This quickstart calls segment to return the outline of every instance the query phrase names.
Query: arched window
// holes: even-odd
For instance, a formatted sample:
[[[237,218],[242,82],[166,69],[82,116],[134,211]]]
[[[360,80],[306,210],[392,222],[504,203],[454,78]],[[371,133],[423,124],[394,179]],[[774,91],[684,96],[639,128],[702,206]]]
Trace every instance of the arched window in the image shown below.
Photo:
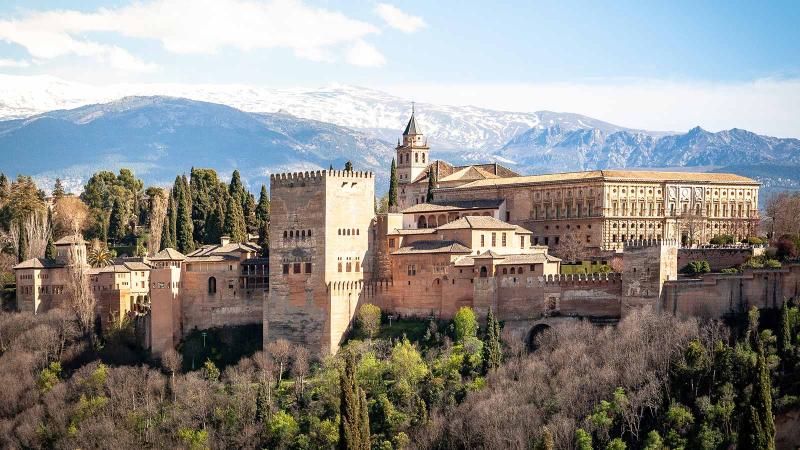
[[[417,153],[415,153],[415,163],[418,162],[419,162],[419,154]]]
[[[217,290],[216,285],[216,281],[215,277],[209,277],[208,282],[208,293],[211,294],[215,294]]]
[[[427,224],[425,216],[421,216],[418,218],[418,222],[417,226],[421,229],[426,228]]]
[[[306,233],[305,230],[302,230],[301,233],[301,237],[304,238],[306,237]]]
[[[486,267],[484,266],[482,266],[480,270],[480,275],[478,275],[482,278],[486,278],[488,276],[488,272]]]
[[[422,157],[422,162],[425,163],[425,155],[423,152]]]
[[[294,232],[295,231],[291,230],[289,232],[289,237],[292,238],[294,237]]]
[[[310,228],[307,232],[307,236],[310,237],[312,236],[312,231]]]
[[[351,235],[351,230],[349,229],[347,229],[346,234],[346,235],[350,236],[348,235]]]
[[[284,229],[283,236],[284,238],[288,238],[287,237],[288,232],[285,230]]]
[[[514,267],[512,267],[510,271],[511,274],[516,274],[516,271]]]

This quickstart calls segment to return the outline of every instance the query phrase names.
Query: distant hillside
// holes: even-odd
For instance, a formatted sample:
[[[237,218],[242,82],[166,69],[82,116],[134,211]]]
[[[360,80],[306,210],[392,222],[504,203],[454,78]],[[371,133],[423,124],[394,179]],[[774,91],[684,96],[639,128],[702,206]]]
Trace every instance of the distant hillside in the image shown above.
[[[359,169],[377,171],[382,175],[394,151],[390,145],[360,132],[334,125],[295,117],[285,114],[248,113],[224,105],[167,97],[130,97],[109,103],[51,112],[23,119],[0,122],[0,153],[15,156],[4,160],[1,170],[13,176],[18,173],[31,174],[46,186],[57,177],[67,178],[70,189],[75,190],[94,172],[101,169],[116,170],[121,167],[131,168],[148,183],[166,184],[172,181],[177,173],[189,171],[192,166],[216,168],[225,178],[235,169],[239,169],[253,191],[262,183],[268,183],[268,174],[280,171],[316,170],[333,166],[341,169],[348,159]]]

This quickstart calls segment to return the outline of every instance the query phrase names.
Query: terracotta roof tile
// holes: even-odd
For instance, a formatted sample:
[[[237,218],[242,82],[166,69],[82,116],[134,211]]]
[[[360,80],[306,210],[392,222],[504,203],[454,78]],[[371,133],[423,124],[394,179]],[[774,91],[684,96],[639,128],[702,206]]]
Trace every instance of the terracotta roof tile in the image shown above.
[[[470,253],[471,250],[457,241],[449,240],[428,240],[424,241],[416,241],[391,253],[396,255],[403,254],[426,253]]]

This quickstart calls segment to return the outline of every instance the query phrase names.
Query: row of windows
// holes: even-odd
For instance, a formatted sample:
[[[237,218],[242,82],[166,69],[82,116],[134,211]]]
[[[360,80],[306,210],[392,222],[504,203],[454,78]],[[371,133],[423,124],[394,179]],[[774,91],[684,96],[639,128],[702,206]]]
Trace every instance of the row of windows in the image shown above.
[[[297,274],[304,273],[308,274],[312,273],[312,263],[310,262],[301,263],[299,262],[289,264],[282,264],[282,272],[284,275],[292,273]]]
[[[569,204],[553,205],[533,205],[533,218],[538,220],[547,219],[569,218],[590,217],[598,214],[593,201],[590,201],[586,204],[577,204],[573,205]]]
[[[501,242],[500,246],[505,247],[508,245],[507,238],[507,233],[501,233]],[[497,244],[497,233],[493,232],[491,234],[491,246],[496,248]],[[486,244],[486,235],[482,234],[480,236],[480,246],[485,248]],[[520,248],[525,248],[525,236],[519,236]]]
[[[414,163],[426,163],[426,156],[424,152],[414,152]],[[399,163],[410,163],[410,153],[406,153],[404,154],[400,154],[400,159]]]
[[[619,236],[620,241],[631,240],[636,240],[637,236],[633,234],[627,235],[627,239],[625,234]],[[654,236],[652,234],[648,234],[647,237],[648,238],[662,239],[662,235],[660,233]],[[613,233],[612,238],[612,242],[618,242],[617,235]],[[638,237],[639,240],[642,240],[646,238],[644,234],[639,234]]]
[[[304,239],[312,236],[312,229],[306,230],[283,230],[283,238],[285,239],[289,238],[290,239]]]
[[[348,261],[344,262],[342,261],[338,261],[337,270],[339,272],[361,272],[361,265],[360,260],[356,259],[355,261]]]
[[[574,196],[582,197],[584,193],[583,189],[579,188]],[[562,194],[562,190],[557,190],[552,197],[561,198]],[[573,197],[573,190],[567,190],[565,197]],[[588,196],[592,197],[593,193],[593,189],[589,187],[588,192]],[[549,199],[550,197],[550,192],[546,191],[544,194],[544,198]],[[540,192],[535,192],[534,196],[535,200],[540,198]]]
[[[360,230],[358,229],[338,229],[338,235],[342,236],[359,235],[360,235]]]

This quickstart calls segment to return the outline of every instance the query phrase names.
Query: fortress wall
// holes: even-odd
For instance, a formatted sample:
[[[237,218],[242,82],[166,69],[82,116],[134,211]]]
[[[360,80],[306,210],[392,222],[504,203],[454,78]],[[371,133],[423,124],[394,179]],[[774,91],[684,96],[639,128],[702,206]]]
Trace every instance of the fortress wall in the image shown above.
[[[695,249],[685,248],[681,248],[678,252],[678,258],[677,265],[679,270],[688,264],[693,261],[708,261],[712,271],[717,272],[725,268],[736,267],[741,265],[753,256],[763,255],[765,248],[699,248]]]

